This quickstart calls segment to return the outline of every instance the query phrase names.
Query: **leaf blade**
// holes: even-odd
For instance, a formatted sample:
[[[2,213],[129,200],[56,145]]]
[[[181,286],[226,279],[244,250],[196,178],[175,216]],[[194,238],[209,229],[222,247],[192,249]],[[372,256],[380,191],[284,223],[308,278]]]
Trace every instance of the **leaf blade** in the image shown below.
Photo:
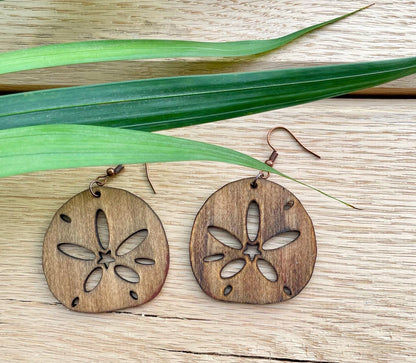
[[[339,95],[366,88],[416,73],[416,57],[372,62],[254,72],[149,79],[143,80],[30,92],[0,97],[0,129],[41,124],[66,123],[74,123],[135,129],[149,131],[154,131],[209,122],[287,107]]]
[[[121,60],[184,57],[234,57],[258,54],[277,49],[302,36],[348,17],[371,6],[370,5],[322,23],[313,25],[282,37],[273,39],[224,42],[206,42],[171,40],[156,39],[124,40],[103,40],[66,43],[49,45],[7,52],[0,54],[0,74],[8,73],[41,68],[75,64]]]
[[[0,177],[4,177],[36,171],[99,165],[160,162],[201,160],[225,162],[265,171],[278,175],[301,184],[348,206],[356,208],[351,205],[318,189],[291,177],[249,156],[231,149],[205,143],[163,135],[134,130],[114,129],[106,127],[79,125],[39,125],[33,126],[0,130]]]
[[[0,131],[0,177],[41,170],[110,164],[160,162],[195,160],[205,160],[231,162],[249,167],[265,169],[276,172],[261,162],[236,151],[200,142],[139,131],[115,129],[104,127],[77,125],[45,125],[10,129]]]

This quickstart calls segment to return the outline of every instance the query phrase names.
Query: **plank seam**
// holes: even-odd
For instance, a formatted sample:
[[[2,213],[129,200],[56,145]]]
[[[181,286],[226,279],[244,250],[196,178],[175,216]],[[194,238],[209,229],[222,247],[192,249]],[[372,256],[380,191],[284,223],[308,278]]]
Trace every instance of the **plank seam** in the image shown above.
[[[179,353],[197,355],[218,356],[218,357],[241,358],[261,359],[265,359],[271,361],[289,362],[300,363],[337,363],[332,361],[324,361],[296,359],[265,356],[251,355],[229,354],[218,353],[216,352],[198,352],[186,350],[180,350],[160,348],[158,349],[160,350],[173,353]]]

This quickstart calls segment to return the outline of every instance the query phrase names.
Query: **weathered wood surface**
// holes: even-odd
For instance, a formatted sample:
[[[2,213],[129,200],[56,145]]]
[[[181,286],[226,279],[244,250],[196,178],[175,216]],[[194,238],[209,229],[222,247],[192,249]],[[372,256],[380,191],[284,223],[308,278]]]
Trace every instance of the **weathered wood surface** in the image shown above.
[[[298,197],[314,222],[318,252],[314,273],[308,286],[295,298],[278,304],[264,305],[244,305],[215,301],[203,292],[194,278],[189,261],[189,239],[195,215],[209,195],[229,181],[255,175],[256,171],[220,163],[204,162],[151,164],[149,172],[158,194],[153,195],[146,181],[143,165],[127,166],[124,172],[109,182],[108,186],[126,189],[146,200],[160,217],[168,236],[171,258],[167,280],[160,294],[148,304],[118,312],[93,315],[70,311],[56,301],[50,292],[42,272],[42,246],[44,235],[55,212],[67,199],[86,188],[90,180],[106,169],[101,167],[43,172],[0,179],[0,355],[3,361],[69,361],[73,362],[121,360],[125,361],[164,362],[267,362],[271,361],[360,362],[413,362],[416,354],[416,152],[416,100],[362,100],[334,99],[237,119],[164,132],[168,134],[230,146],[264,161],[270,153],[264,141],[268,128],[279,125],[288,127],[311,149],[323,158],[319,161],[303,151],[284,133],[273,135],[273,141],[280,152],[276,168],[354,204],[363,210],[354,210],[295,183],[273,176],[271,180],[284,185]]]
[[[114,360],[134,361],[239,362],[299,361],[328,362],[413,362],[416,355],[416,153],[416,100],[335,99],[237,119],[163,132],[168,134],[229,146],[264,161],[270,154],[265,142],[266,130],[277,125],[287,126],[311,149],[321,155],[322,160],[315,160],[303,151],[286,135],[274,135],[273,140],[279,148],[278,169],[356,205],[363,210],[353,210],[300,185],[272,176],[271,180],[285,186],[299,198],[314,222],[318,252],[313,278],[299,296],[283,303],[257,306],[225,303],[209,298],[200,288],[193,275],[189,259],[189,240],[195,216],[206,199],[224,184],[257,173],[240,167],[209,162],[151,164],[150,173],[158,193],[154,196],[146,181],[142,164],[130,166],[108,186],[125,189],[145,199],[160,217],[166,232],[170,249],[170,269],[162,292],[148,304],[117,312],[92,315],[69,311],[55,299],[49,290],[42,270],[42,247],[44,235],[55,212],[69,198],[85,189],[90,181],[104,171],[103,167],[43,172],[0,179],[0,356],[3,361],[67,361],[76,362]],[[363,1],[194,1],[51,1],[5,0],[0,2],[0,52],[46,44],[95,39],[125,39],[154,38],[220,41],[277,37],[366,5]],[[416,43],[416,5],[414,0],[392,1],[380,0],[370,9],[292,43],[283,49],[258,56],[236,59],[151,60],[79,65],[23,72],[0,76],[0,92],[165,76],[266,69],[373,60],[413,56]],[[364,94],[416,95],[416,77],[412,76],[364,92]]]
[[[319,22],[324,21],[367,5],[370,1],[287,1],[269,1],[199,0],[185,1],[179,0],[105,1],[53,1],[5,0],[0,3],[0,52],[54,43],[99,39],[125,39],[154,38],[211,41],[227,41],[278,37]],[[258,56],[240,58],[237,64],[234,59],[219,59],[215,61],[205,59],[179,60],[149,60],[78,65],[22,72],[0,76],[0,91],[23,90],[70,85],[88,84],[154,77],[222,72],[230,72],[377,60],[399,57],[415,56],[416,40],[416,3],[412,0],[392,1],[380,0],[375,5],[367,10],[296,41],[282,49]],[[397,94],[416,93],[415,81],[416,77],[412,76],[380,87],[377,91],[372,90],[365,93],[382,93],[393,92]]]

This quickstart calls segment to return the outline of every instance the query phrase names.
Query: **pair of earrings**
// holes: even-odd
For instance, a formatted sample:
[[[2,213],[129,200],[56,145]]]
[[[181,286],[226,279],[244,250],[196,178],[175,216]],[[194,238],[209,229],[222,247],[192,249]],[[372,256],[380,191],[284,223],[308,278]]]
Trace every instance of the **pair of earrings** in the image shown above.
[[[90,183],[90,188],[74,196],[57,211],[45,236],[43,251],[43,268],[48,285],[54,296],[68,308],[83,312],[100,312],[111,311],[140,305],[154,298],[160,291],[165,281],[169,266],[169,250],[166,235],[160,219],[146,202],[125,190],[103,187],[108,178],[119,173],[124,167],[120,165]],[[224,186],[209,197],[196,216],[190,239],[190,257],[192,269],[196,279],[204,292],[215,299],[232,302],[260,304],[280,302],[296,296],[307,284],[312,274],[316,258],[316,241],[312,221],[299,200],[285,188],[267,180],[268,174],[261,172],[255,177],[238,180]],[[302,145],[287,128],[277,127],[268,132],[267,141],[273,151],[266,164],[273,166],[278,154],[269,141],[272,132],[279,129],[287,131],[305,150],[317,156]],[[257,210],[258,229],[255,234],[248,232],[248,211],[253,208]],[[274,247],[270,242],[272,238],[291,233],[292,239],[283,246]],[[229,264],[239,264],[238,271],[226,274]],[[224,239],[236,240],[233,246]],[[265,267],[272,272],[268,275],[264,273]]]

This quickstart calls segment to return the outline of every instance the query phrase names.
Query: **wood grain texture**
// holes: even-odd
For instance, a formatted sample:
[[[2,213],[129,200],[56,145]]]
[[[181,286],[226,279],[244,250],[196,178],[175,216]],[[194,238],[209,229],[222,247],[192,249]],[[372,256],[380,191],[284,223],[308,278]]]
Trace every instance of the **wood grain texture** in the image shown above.
[[[58,300],[71,309],[82,312],[104,312],[138,306],[152,299],[160,292],[167,275],[169,263],[169,252],[165,232],[159,219],[152,209],[141,199],[125,190],[105,187],[98,189],[100,195],[95,199],[88,189],[74,196],[57,211],[46,233],[43,248],[43,268],[49,287]],[[143,258],[152,264],[142,264]],[[141,238],[137,238],[141,232],[146,232]]]
[[[154,38],[211,41],[223,41],[270,38],[281,36],[313,24],[324,21],[367,5],[368,1],[359,0],[334,2],[329,0],[314,1],[262,0],[249,1],[219,0],[210,1],[200,0],[161,0],[156,3],[152,0],[94,1],[53,1],[5,0],[0,3],[0,33],[0,52],[48,44],[96,39],[125,39]],[[415,0],[396,1],[380,0],[370,9],[293,42],[283,49],[257,56],[234,59],[149,60],[78,65],[31,71],[0,76],[0,91],[25,90],[38,88],[100,83],[154,77],[273,69],[278,68],[366,61],[415,56],[414,51],[416,44]],[[415,77],[411,76],[385,85],[383,89],[415,94]]]
[[[237,179],[256,175],[256,171],[220,163],[204,162],[151,164],[149,172],[158,194],[153,195],[147,183],[143,165],[128,165],[123,173],[109,182],[109,186],[125,189],[145,199],[160,217],[169,240],[171,263],[166,282],[160,294],[148,304],[118,312],[89,315],[70,311],[57,302],[49,290],[42,271],[42,247],[44,235],[56,210],[68,199],[86,188],[90,180],[106,168],[100,167],[43,172],[0,179],[0,355],[3,361],[34,361],[38,362],[65,361],[77,362],[113,360],[155,362],[212,362],[321,361],[334,362],[413,362],[416,354],[416,188],[416,152],[416,100],[364,100],[334,99],[232,120],[168,131],[163,133],[229,146],[264,161],[270,154],[265,141],[267,130],[278,125],[287,126],[306,146],[323,157],[319,161],[303,151],[285,134],[273,135],[272,142],[278,149],[277,169],[354,204],[363,210],[353,210],[291,181],[276,177],[269,179],[286,187],[298,197],[314,222],[318,251],[315,269],[309,284],[296,298],[278,304],[262,305],[229,304],[211,299],[198,286],[189,263],[189,239],[195,215],[209,195],[225,184]]]
[[[316,241],[312,221],[298,199],[289,191],[277,184],[263,179],[245,178],[227,184],[210,196],[197,215],[191,232],[190,249],[190,256],[193,272],[200,286],[209,296],[222,301],[257,304],[275,303],[293,298],[306,286],[312,274],[316,258]],[[267,243],[271,244],[273,237],[295,232],[294,238],[283,245],[276,243],[276,248],[268,248]],[[237,246],[231,245],[228,239],[230,235],[238,241]],[[213,232],[214,228],[224,232],[220,239]],[[249,218],[255,218],[254,228],[250,228]],[[231,269],[236,262],[241,262],[236,271]],[[251,209],[258,210],[254,214]],[[226,274],[227,269],[231,270]]]

